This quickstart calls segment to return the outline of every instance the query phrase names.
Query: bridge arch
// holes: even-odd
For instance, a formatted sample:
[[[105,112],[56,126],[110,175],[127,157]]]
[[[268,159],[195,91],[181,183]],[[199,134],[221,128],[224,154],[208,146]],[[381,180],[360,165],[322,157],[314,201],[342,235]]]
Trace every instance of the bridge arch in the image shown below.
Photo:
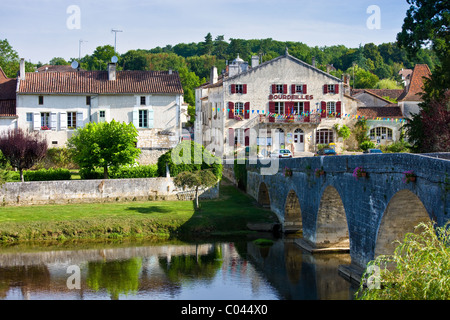
[[[393,254],[395,249],[397,246],[396,240],[403,241],[405,234],[416,231],[413,229],[421,222],[430,222],[430,217],[422,202],[414,193],[407,189],[404,189],[397,192],[390,200],[384,212],[378,229],[375,247],[375,257],[382,255],[388,255]]]
[[[345,209],[339,193],[335,187],[331,186],[327,186],[324,190],[321,198],[317,216],[316,229],[316,247],[326,247],[349,248],[349,233]]]
[[[269,208],[270,210],[271,205],[270,196],[268,188],[266,184],[267,183],[261,182],[258,193],[258,203],[264,207],[265,208]]]
[[[287,196],[285,204],[284,223],[284,230],[288,232],[291,231],[298,231],[302,229],[302,216],[300,204],[298,197],[294,190],[290,190]]]

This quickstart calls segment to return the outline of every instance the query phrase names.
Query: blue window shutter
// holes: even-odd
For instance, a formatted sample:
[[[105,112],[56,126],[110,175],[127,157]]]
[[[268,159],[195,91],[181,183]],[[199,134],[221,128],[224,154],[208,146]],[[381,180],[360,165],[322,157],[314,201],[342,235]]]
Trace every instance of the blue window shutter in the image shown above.
[[[148,110],[148,128],[154,128],[154,111],[152,110]]]

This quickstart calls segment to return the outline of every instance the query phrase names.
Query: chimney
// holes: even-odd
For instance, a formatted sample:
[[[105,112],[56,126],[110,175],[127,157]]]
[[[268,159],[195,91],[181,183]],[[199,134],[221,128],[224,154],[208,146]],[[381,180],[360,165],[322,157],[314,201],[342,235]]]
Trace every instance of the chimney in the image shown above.
[[[107,66],[108,72],[108,80],[111,81],[115,81],[116,79],[116,64],[114,63],[108,63],[108,68]]]
[[[169,75],[172,75],[173,72],[172,69],[169,69],[169,73],[168,71]]]
[[[252,56],[251,65],[252,68],[254,68],[258,66],[259,64],[259,56]]]
[[[314,57],[312,57],[312,66],[315,67],[316,67],[316,58]]]
[[[218,80],[218,74],[217,67],[213,66],[211,69],[210,79],[210,83],[213,84],[215,84]]]
[[[20,61],[19,78],[21,80],[25,80],[25,75],[26,77],[25,70],[25,61],[23,57]]]

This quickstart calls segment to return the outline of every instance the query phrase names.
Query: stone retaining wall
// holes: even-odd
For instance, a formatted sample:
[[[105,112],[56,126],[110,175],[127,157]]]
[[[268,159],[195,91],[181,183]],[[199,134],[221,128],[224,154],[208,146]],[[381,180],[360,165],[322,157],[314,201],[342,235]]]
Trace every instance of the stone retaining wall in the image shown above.
[[[44,204],[86,203],[103,202],[126,201],[180,200],[193,200],[195,196],[195,192],[191,190],[184,190],[175,186],[172,178],[144,178],[140,179],[121,179],[99,180],[79,180],[57,181],[27,182],[19,182],[5,183],[0,189],[0,198],[3,206],[39,205]],[[219,187],[217,186],[207,190],[199,190],[201,199],[210,199],[217,198],[219,193]]]

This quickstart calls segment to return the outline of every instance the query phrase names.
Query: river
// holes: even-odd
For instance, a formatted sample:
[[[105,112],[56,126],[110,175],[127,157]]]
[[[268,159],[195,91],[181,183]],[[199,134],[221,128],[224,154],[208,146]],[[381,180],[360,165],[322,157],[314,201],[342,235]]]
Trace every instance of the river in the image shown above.
[[[0,300],[126,300],[329,300],[352,300],[357,288],[338,274],[338,265],[351,263],[349,254],[310,254],[288,239],[274,239],[271,245],[261,246],[251,240],[225,241],[204,241],[196,243],[189,243],[178,241],[148,241],[109,243],[68,243],[57,245],[23,245],[3,247],[0,252]]]

